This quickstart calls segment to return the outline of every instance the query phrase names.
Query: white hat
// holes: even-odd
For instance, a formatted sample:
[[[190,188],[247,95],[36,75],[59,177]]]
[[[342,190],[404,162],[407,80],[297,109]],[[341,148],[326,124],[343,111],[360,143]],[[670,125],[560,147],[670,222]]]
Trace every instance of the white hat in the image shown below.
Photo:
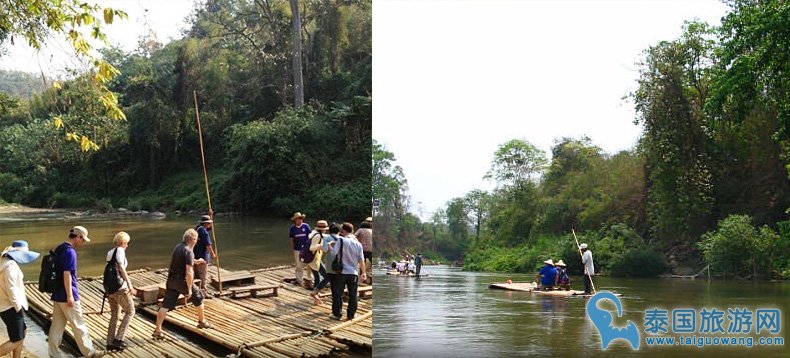
[[[557,266],[561,266],[566,267],[566,264],[562,261],[564,260],[560,260],[554,265]]]
[[[579,247],[581,249],[587,249],[587,245],[586,243],[582,243]]]
[[[544,263],[554,266],[554,261],[553,263],[552,259],[547,259],[549,260],[544,261]]]
[[[88,236],[88,231],[85,227],[81,226],[76,226],[72,228],[71,228],[69,232],[70,235],[82,236],[83,238],[86,242],[90,242],[90,240]]]

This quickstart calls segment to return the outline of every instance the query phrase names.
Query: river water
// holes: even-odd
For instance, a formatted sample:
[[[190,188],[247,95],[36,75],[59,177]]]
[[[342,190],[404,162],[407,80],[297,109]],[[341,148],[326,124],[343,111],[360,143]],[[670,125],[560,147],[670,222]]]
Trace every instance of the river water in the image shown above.
[[[91,241],[78,251],[78,276],[97,276],[102,274],[105,264],[106,254],[112,247],[112,237],[119,231],[125,231],[130,234],[131,239],[127,254],[130,270],[149,267],[155,269],[168,267],[173,248],[180,242],[185,229],[196,227],[198,217],[187,216],[173,217],[157,220],[141,217],[74,219],[65,220],[62,213],[58,214],[16,217],[0,216],[0,245],[7,246],[14,240],[27,240],[31,250],[44,254],[67,239],[69,229],[76,225],[86,226]],[[220,266],[225,269],[234,270],[259,268],[293,263],[286,233],[291,222],[287,219],[277,219],[266,217],[218,217],[214,227],[219,250]],[[28,317],[25,349],[36,356],[46,357],[46,332]],[[37,259],[33,263],[21,266],[26,280],[37,281],[40,270],[41,259]],[[0,323],[0,344],[7,339],[5,327]]]
[[[506,274],[464,272],[459,269],[439,266],[427,266],[422,269],[431,276],[419,279],[379,274],[375,282],[374,357],[425,357],[608,356],[668,356],[677,357],[696,356],[719,357],[723,356],[789,357],[790,351],[786,346],[757,346],[757,337],[788,337],[786,330],[787,313],[790,308],[790,284],[783,282],[755,282],[660,279],[621,279],[597,277],[593,280],[597,289],[614,291],[622,294],[624,317],[618,317],[614,311],[616,327],[626,326],[626,320],[632,320],[640,330],[641,348],[635,352],[625,341],[615,340],[606,351],[602,351],[600,335],[586,315],[587,297],[548,297],[536,294],[488,289],[489,282],[505,282]],[[698,310],[716,308],[720,310],[746,308],[752,311],[765,308],[781,309],[781,332],[777,335],[770,335],[764,329],[760,335],[754,335],[754,347],[699,347],[695,346],[647,347],[645,340],[645,310],[666,309],[670,312],[668,324],[672,325],[672,310],[686,308]],[[510,275],[513,281],[532,281],[535,275]],[[572,289],[582,289],[581,277],[572,277]],[[615,310],[610,302],[606,301],[598,306]],[[749,337],[744,334],[731,334],[737,337]],[[702,322],[697,317],[697,328]],[[726,320],[723,329],[728,329]]]

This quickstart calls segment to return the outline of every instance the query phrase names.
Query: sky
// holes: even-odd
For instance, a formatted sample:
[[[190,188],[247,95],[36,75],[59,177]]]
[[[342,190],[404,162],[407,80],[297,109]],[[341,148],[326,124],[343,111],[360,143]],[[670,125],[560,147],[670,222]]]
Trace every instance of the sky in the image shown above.
[[[394,154],[407,179],[412,211],[427,221],[435,210],[445,208],[448,201],[477,188],[491,191],[495,183],[483,180],[497,147],[512,139],[524,139],[549,154],[556,139],[588,137],[608,153],[633,149],[642,129],[633,123],[636,117],[633,104],[625,97],[637,88],[638,65],[644,50],[663,40],[673,40],[681,36],[683,21],[696,19],[718,26],[728,7],[717,0],[657,1],[471,1],[375,1],[373,9],[373,138]]]
[[[171,40],[181,38],[181,32],[186,26],[186,18],[192,11],[197,0],[95,0],[89,2],[98,4],[102,7],[108,7],[125,11],[129,16],[127,20],[115,21],[110,25],[105,27],[105,32],[111,44],[117,45],[127,51],[132,51],[137,47],[139,38],[152,31],[160,42],[166,43]],[[23,39],[17,38],[14,45],[6,44],[10,53],[0,57],[0,69],[38,73],[42,72],[51,76],[58,76],[63,74],[63,68],[80,68],[78,63],[73,61],[73,51],[61,37],[50,37],[46,48],[39,52],[27,45]]]

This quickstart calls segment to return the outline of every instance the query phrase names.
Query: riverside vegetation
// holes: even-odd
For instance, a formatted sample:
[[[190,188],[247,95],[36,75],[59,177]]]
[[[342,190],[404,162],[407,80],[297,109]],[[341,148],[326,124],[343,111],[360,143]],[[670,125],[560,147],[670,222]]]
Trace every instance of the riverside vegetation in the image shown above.
[[[557,138],[548,160],[546,153],[524,140],[514,139],[502,144],[494,154],[487,177],[498,184],[493,191],[474,190],[451,200],[426,223],[408,211],[409,202],[406,177],[392,153],[374,142],[373,192],[377,218],[377,251],[386,258],[401,255],[403,250],[429,252],[428,256],[463,262],[465,270],[534,272],[545,258],[564,258],[571,273],[582,273],[571,229],[575,228],[581,241],[589,243],[595,255],[596,270],[608,275],[647,277],[670,271],[690,275],[708,266],[712,275],[745,278],[790,278],[790,223],[786,214],[790,205],[790,83],[788,54],[790,50],[790,6],[787,2],[734,0],[719,29],[700,22],[687,22],[679,39],[660,42],[646,49],[639,67],[638,89],[629,95],[644,131],[634,149],[608,154],[586,138]]]

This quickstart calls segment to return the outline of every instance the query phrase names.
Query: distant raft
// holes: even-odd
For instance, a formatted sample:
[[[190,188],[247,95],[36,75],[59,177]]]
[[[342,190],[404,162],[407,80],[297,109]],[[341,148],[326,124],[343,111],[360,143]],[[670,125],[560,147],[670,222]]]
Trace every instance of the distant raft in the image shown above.
[[[490,289],[497,289],[513,291],[527,292],[537,294],[552,296],[568,297],[569,296],[580,296],[589,297],[589,294],[584,294],[584,291],[574,290],[564,291],[566,290],[550,290],[544,291],[537,288],[537,284],[533,282],[515,282],[511,283],[491,283],[489,286]],[[616,296],[622,296],[622,294],[615,293]]]
[[[386,272],[387,275],[403,277],[416,277],[418,276],[414,273],[403,274],[399,272],[396,270],[391,270]],[[429,276],[429,274],[423,273],[422,272],[419,276],[420,278]]]

